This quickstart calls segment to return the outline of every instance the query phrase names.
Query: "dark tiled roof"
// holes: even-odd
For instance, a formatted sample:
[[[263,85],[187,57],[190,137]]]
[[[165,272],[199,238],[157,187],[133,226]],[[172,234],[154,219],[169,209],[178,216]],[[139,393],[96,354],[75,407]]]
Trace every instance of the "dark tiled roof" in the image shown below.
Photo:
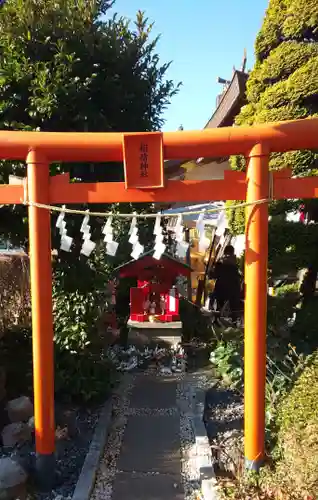
[[[133,259],[120,265],[114,269],[114,272],[117,272],[131,265],[133,265],[138,261],[142,260],[147,257],[151,257],[154,252],[154,248],[142,254],[137,260]],[[178,259],[167,253],[163,253],[161,258],[162,258],[163,262],[165,259],[173,262],[177,265],[182,266],[180,267],[191,271],[191,267],[186,263]],[[154,259],[153,263],[156,265],[160,264],[160,260],[156,260]]]
[[[246,85],[248,78],[248,74],[240,71],[235,71],[232,80],[222,98],[217,108],[204,128],[214,128],[233,125],[235,117],[239,112],[241,107],[246,103],[245,99]]]

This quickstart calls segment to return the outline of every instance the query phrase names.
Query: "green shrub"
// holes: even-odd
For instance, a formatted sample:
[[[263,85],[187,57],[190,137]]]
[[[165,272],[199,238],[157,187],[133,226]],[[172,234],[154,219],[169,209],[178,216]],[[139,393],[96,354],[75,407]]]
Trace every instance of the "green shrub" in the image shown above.
[[[295,345],[297,345],[298,349],[307,354],[311,354],[318,346],[317,331],[317,319],[318,297],[313,297],[310,301],[297,312],[296,319],[294,324],[291,329],[291,342]]]
[[[54,296],[54,323],[55,343],[62,348],[74,352],[80,352],[88,347],[92,342],[97,341],[97,325],[100,315],[100,310],[99,303],[94,292],[88,291],[82,294],[79,290],[68,293],[59,293],[55,291]]]
[[[210,360],[215,368],[217,373],[227,385],[234,387],[238,386],[242,383],[243,371],[243,344],[237,341],[221,341],[211,353]]]
[[[103,343],[98,330],[98,324],[102,313],[106,305],[106,275],[89,267],[88,263],[84,263],[82,272],[73,277],[64,274],[61,280],[61,269],[56,270],[53,289],[54,333],[55,349],[55,390],[58,397],[66,400],[80,402],[90,402],[106,398],[117,377],[114,366],[103,354]]]
[[[210,325],[210,319],[204,316],[201,312],[199,308],[185,299],[180,299],[180,318],[182,322],[182,328],[183,340],[186,341],[196,338],[204,342],[210,341],[212,338],[212,333]]]
[[[64,400],[81,403],[89,403],[97,401],[105,400],[116,383],[118,377],[113,363],[105,357],[91,353],[89,350],[78,353],[71,353],[67,350],[57,348],[55,356],[55,391],[59,398]]]
[[[268,309],[267,316],[268,326],[270,330],[274,332],[278,332],[281,327],[288,327],[288,320],[293,317],[295,311],[295,307],[299,301],[298,284],[294,283],[282,286],[275,289],[275,296],[268,296]]]
[[[30,328],[22,328],[14,327],[7,330],[0,342],[0,366],[4,367],[6,374],[6,388],[8,400],[21,396],[21,394],[32,395],[33,385],[32,360],[32,336]]]
[[[277,423],[279,428],[277,436],[277,449],[278,457],[272,470],[265,469],[263,482],[274,490],[280,491],[288,498],[297,500],[301,498],[314,498],[318,490],[318,408],[317,404],[318,398],[318,351],[312,358],[311,362],[297,380],[289,394],[284,398],[279,406],[277,416]]]
[[[255,42],[255,50],[256,62],[247,82],[247,104],[243,106],[235,121],[236,126],[243,126],[303,118],[318,117],[317,91],[318,87],[318,3],[314,0],[270,0],[262,25]],[[276,217],[270,222],[269,245],[269,265],[275,273],[286,272],[307,266],[317,259],[316,252],[318,239],[317,228],[313,225],[305,226],[300,223],[289,223],[284,221],[284,215],[289,206],[295,208],[295,203],[270,203],[270,214]],[[314,151],[294,151],[283,153],[274,153],[270,155],[270,169],[291,168],[294,176],[318,175],[317,163],[318,153]],[[229,229],[234,234],[243,234],[245,226],[245,209],[239,209],[234,212],[228,210]],[[232,169],[243,171],[246,169],[246,162],[242,154],[231,158]],[[295,248],[290,252],[285,250],[293,244]],[[228,201],[228,208],[235,203]],[[279,212],[283,216],[278,218]]]
[[[59,344],[55,344],[55,395],[58,400],[65,400],[78,403],[88,403],[105,400],[118,378],[115,368],[110,360],[100,351],[94,353],[88,349],[78,352],[72,352]],[[4,366],[7,376],[7,398],[14,398],[26,394],[32,397],[33,391],[32,356],[32,333],[30,329],[13,328],[7,332],[0,342],[0,366]]]

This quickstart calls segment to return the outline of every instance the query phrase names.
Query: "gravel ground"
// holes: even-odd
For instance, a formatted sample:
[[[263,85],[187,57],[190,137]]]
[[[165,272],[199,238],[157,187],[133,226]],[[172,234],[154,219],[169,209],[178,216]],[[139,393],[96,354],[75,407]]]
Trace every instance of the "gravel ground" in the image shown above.
[[[96,424],[99,418],[100,408],[92,409],[72,409],[72,437],[69,436],[65,429],[61,430],[56,446],[57,459],[56,460],[56,483],[53,491],[49,493],[41,493],[37,491],[30,485],[30,492],[28,496],[28,500],[57,500],[70,499],[72,495],[86,456],[94,430]],[[32,442],[27,443],[14,451],[0,447],[0,458],[5,457],[11,457],[22,465],[29,473],[31,477],[34,469],[35,455],[35,444],[33,435]]]
[[[132,373],[121,394],[114,403],[113,410],[113,418],[107,442],[97,475],[94,489],[90,500],[96,500],[100,499],[107,500],[111,500],[112,496],[113,484],[117,470],[117,461],[119,457],[121,447],[125,429],[127,422],[127,417],[130,401],[130,394],[134,386],[134,376]]]
[[[183,486],[185,494],[185,500],[198,500],[200,489],[200,481],[199,472],[194,461],[188,458],[194,456],[195,437],[194,430],[194,426],[192,422],[192,417],[190,408],[191,402],[190,400],[191,396],[189,392],[189,385],[186,380],[186,375],[184,380],[179,381],[177,388],[177,406],[181,409],[180,416],[180,441],[182,462],[181,463],[181,471]]]
[[[33,498],[37,500],[57,500],[70,499],[73,493],[81,470],[92,439],[93,433],[99,417],[100,409],[90,411],[85,411],[81,410],[76,412],[76,424],[78,435],[74,438],[67,440],[64,439],[57,443],[57,481],[55,489],[49,494],[36,493]]]
[[[211,445],[216,473],[221,472],[228,472],[232,473],[242,467],[243,463],[242,451],[243,445],[243,420],[244,414],[243,397],[237,393],[231,390],[224,389],[218,381],[211,374],[211,368],[209,368],[192,373],[192,382],[196,388],[203,390],[205,393],[205,407],[203,416],[209,440]]]
[[[208,436],[212,447],[213,456],[215,461],[216,471],[225,471],[235,473],[243,468],[243,459],[242,455],[243,443],[243,425],[244,409],[242,397],[232,391],[226,390],[220,387],[216,387],[212,390],[207,390],[206,397],[205,422]]]

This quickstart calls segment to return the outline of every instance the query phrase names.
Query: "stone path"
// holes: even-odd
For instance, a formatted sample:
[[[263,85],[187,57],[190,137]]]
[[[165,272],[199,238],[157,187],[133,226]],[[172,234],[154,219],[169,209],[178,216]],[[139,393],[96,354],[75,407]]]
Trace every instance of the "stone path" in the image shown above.
[[[176,403],[176,396],[177,382],[170,377],[166,378],[152,376],[148,377],[141,377],[136,380],[136,384],[132,391],[126,429],[125,430],[118,465],[118,469],[113,488],[113,500],[179,500],[184,499],[181,475],[180,430],[180,419]]]
[[[141,373],[129,376],[126,394],[122,396],[115,413],[114,422],[97,477],[92,499],[115,500],[183,500],[187,498],[182,455],[187,445],[187,440],[191,441],[191,425],[186,430],[185,412],[180,403],[180,385],[177,376],[165,376],[152,373]]]

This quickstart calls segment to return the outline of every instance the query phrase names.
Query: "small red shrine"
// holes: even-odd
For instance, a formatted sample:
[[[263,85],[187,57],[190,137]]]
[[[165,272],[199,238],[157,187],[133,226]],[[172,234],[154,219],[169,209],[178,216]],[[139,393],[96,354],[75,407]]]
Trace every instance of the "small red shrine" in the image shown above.
[[[167,254],[163,254],[160,260],[153,259],[153,250],[144,254],[137,260],[130,261],[117,268],[120,278],[136,278],[137,282],[137,287],[130,288],[130,321],[139,322],[157,321],[160,322],[174,322],[180,320],[179,311],[179,294],[175,286],[176,279],[179,276],[189,277],[192,269],[186,264],[178,260]]]

